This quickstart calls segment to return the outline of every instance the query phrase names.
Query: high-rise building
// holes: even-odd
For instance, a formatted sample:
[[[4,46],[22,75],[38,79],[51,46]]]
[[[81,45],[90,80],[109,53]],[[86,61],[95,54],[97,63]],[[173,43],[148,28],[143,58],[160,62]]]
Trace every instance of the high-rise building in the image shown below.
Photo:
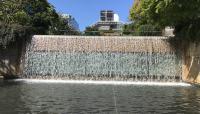
[[[73,17],[69,14],[63,14],[62,16],[65,20],[66,24],[73,30],[75,31],[79,31],[79,25],[77,21],[76,21],[74,17]]]

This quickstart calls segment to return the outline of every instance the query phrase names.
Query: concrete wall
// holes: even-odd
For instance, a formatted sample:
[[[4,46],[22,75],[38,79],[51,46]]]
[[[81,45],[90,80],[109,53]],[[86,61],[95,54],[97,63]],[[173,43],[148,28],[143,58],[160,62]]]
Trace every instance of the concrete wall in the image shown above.
[[[3,76],[7,78],[12,78],[16,76],[20,76],[22,73],[23,64],[21,64],[21,55],[24,55],[22,54],[21,53],[21,49],[18,47],[23,47],[18,45],[12,47],[8,49],[0,49],[0,76]],[[200,84],[200,44],[190,44],[188,49],[187,50],[183,50],[184,53],[183,58],[183,72],[182,77],[183,81],[191,83],[195,83]],[[120,49],[118,49],[120,47],[118,44],[117,51],[118,50],[126,48],[122,46]],[[40,45],[40,46],[45,48],[47,44],[43,45]],[[109,40],[108,43],[113,41],[111,40],[113,39],[107,39]],[[162,49],[160,50],[164,50],[159,46],[154,46]],[[110,49],[114,49],[112,46]],[[140,49],[144,49],[141,47],[140,47]],[[93,45],[93,41],[91,41],[92,43]],[[85,44],[89,44],[91,43],[87,43]],[[73,43],[69,44],[72,45]],[[164,47],[165,49],[167,48],[165,47]],[[47,37],[49,37],[48,35]],[[83,37],[85,37],[84,35]],[[46,39],[45,37],[44,39]],[[152,43],[151,45],[153,45]],[[145,44],[144,46],[146,46]],[[134,49],[133,51],[135,51]],[[142,51],[144,50],[140,50]],[[107,40],[106,41],[107,43]],[[155,49],[154,50],[155,52]],[[171,52],[171,49],[170,50]]]
[[[187,50],[185,50],[185,52],[183,62],[183,75],[182,79],[186,82],[192,83],[195,84],[200,84],[200,44],[190,44]]]
[[[20,57],[21,53],[21,49],[18,47],[21,47],[16,45],[11,47],[10,47],[6,49],[2,49],[1,47],[0,52],[0,76],[4,76],[4,78],[15,78],[20,75],[22,70],[21,69],[21,60],[20,62],[21,56]]]

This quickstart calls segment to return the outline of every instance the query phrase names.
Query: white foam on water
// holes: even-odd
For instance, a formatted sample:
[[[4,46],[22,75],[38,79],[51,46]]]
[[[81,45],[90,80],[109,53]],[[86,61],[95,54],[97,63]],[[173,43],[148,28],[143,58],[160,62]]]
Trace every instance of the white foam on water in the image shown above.
[[[137,85],[152,86],[190,86],[192,85],[187,83],[181,82],[139,82],[123,81],[101,81],[85,80],[48,80],[32,79],[18,79],[13,81],[28,83],[56,83],[71,84],[87,84],[102,85]]]

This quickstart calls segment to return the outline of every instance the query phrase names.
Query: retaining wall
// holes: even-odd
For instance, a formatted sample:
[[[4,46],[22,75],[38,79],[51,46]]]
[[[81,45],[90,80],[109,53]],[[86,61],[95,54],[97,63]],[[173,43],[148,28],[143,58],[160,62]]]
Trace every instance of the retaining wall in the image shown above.
[[[187,82],[195,84],[200,84],[200,44],[190,44],[188,49],[187,50],[183,50],[185,51],[184,55],[183,64],[183,68],[182,66],[183,70],[182,79],[186,82]]]
[[[90,46],[95,43],[97,44],[94,48],[96,50],[101,50],[99,51],[106,50],[111,50],[115,51],[115,50],[119,51],[120,50],[126,52],[126,51],[130,52],[137,51],[141,52],[144,48],[151,47],[155,47],[155,49],[149,48],[155,51],[159,51],[165,49],[164,53],[165,52],[171,52],[172,48],[165,48],[169,46],[168,44],[161,47],[157,44],[161,44],[159,43],[152,43],[148,45],[147,46],[148,42],[153,42],[149,40],[151,39],[147,39],[145,44],[140,46],[142,47],[131,47],[131,43],[129,38],[134,38],[138,39],[138,44],[139,42],[141,37],[127,37],[127,39],[123,42],[119,41],[116,43],[119,43],[114,45],[118,47],[112,47],[112,40],[114,39],[109,39],[110,36],[104,37],[99,37],[102,38],[106,38],[108,39],[103,41],[103,42],[107,42],[106,43],[108,47],[104,48],[99,45],[98,44],[98,42],[102,42],[102,41],[102,40],[98,40],[92,39],[96,37],[86,36],[75,36],[77,37],[71,36],[66,36],[68,37],[75,38],[74,40],[70,40],[73,42],[62,42],[62,38],[52,44],[39,44],[38,42],[38,47],[40,47],[40,50],[44,49],[45,51],[47,46],[49,49],[49,46],[54,48],[56,48],[51,50],[63,49],[64,51],[71,50],[70,46],[74,46],[76,47],[73,48],[77,48],[77,51],[84,51],[79,49],[79,46],[74,45],[79,41],[79,45],[82,45],[85,52],[89,47],[92,49]],[[12,46],[12,48],[4,49],[0,49],[0,76],[3,76],[7,78],[12,78],[21,75],[22,72],[22,68],[23,64],[21,64],[21,52],[20,46],[15,45],[17,46]],[[182,65],[183,71],[182,78],[185,82],[194,83],[200,84],[200,45],[196,44],[191,44],[188,49],[183,51],[184,52],[183,59],[183,67]],[[47,36],[43,36],[43,40],[49,40],[47,37],[53,38],[54,37],[55,38],[56,36]],[[89,39],[86,39],[88,40],[82,41],[81,37],[85,37]],[[64,43],[67,43],[68,47],[65,47]],[[115,38],[123,38],[121,37],[116,37],[115,35]],[[61,41],[61,44],[58,43],[58,41]],[[42,37],[40,36],[34,36],[37,37]],[[50,40],[54,40],[55,39],[50,39]],[[60,37],[61,36],[57,36],[58,37]],[[38,49],[34,50],[37,51],[37,50]]]
[[[16,77],[20,76],[22,70],[21,67],[22,69],[22,64],[19,63],[21,63],[20,58],[21,60],[21,46],[16,45],[12,45],[12,47],[7,47],[9,48],[3,49],[1,47],[0,52],[0,76],[4,76],[4,78],[18,78]]]

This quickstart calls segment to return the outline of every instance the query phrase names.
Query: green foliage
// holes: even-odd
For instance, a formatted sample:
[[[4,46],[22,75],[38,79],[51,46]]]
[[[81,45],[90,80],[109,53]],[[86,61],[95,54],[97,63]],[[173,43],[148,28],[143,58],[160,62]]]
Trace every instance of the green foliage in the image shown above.
[[[153,25],[143,25],[139,26],[137,31],[139,31],[138,34],[140,36],[161,36],[162,34],[161,30]]]
[[[134,35],[135,31],[134,33],[135,29],[135,27],[134,23],[129,23],[131,24],[124,24],[123,26],[123,30],[122,28],[123,32],[122,34],[125,35]]]
[[[161,30],[153,25],[148,25],[146,24],[135,27],[137,26],[133,23],[129,23],[131,24],[125,24],[123,27],[123,35],[139,36],[161,36],[162,33]]]
[[[85,35],[92,36],[100,36],[100,30],[99,32],[98,28],[92,27],[90,26],[85,28],[87,29],[84,31]]]
[[[130,11],[130,18],[135,22],[136,26],[140,26],[146,24],[151,24],[159,28],[163,28],[166,26],[171,26],[175,27],[175,33],[177,37],[188,38],[194,40],[198,39],[199,37],[200,27],[199,29],[200,23],[200,0],[189,0],[191,1],[185,0],[135,0],[133,7]]]
[[[6,47],[6,46],[10,44],[8,43],[15,42],[22,42],[22,40],[28,40],[23,38],[28,38],[30,33],[32,32],[31,27],[25,26],[27,27],[20,25],[16,24],[12,24],[8,25],[9,24],[0,23],[0,47]]]
[[[1,0],[0,3],[0,22],[1,22],[0,26],[1,30],[0,45],[8,45],[10,42],[18,40],[17,36],[24,37],[21,35],[27,36],[33,34],[60,34],[60,29],[68,29],[67,25],[66,24],[61,17],[56,12],[53,6],[49,4],[47,0]],[[25,32],[24,31],[30,31],[28,32],[23,33]],[[17,29],[19,26],[20,30]]]

